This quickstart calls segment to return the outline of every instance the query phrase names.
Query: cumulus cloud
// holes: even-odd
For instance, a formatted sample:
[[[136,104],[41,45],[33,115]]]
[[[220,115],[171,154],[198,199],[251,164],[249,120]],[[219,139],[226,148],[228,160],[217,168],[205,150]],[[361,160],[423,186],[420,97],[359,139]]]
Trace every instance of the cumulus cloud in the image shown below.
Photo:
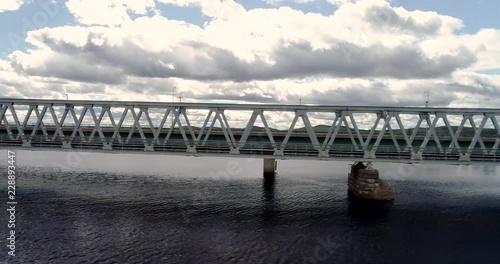
[[[19,9],[25,2],[24,0],[4,0],[0,2],[0,13],[8,11],[14,11]]]
[[[462,45],[466,45],[475,55],[476,53],[477,61],[470,68],[474,70],[487,70],[500,68],[500,46],[496,44],[500,42],[500,29],[483,29],[474,34],[445,35],[434,38],[427,39],[421,42],[420,45],[428,54],[434,55],[438,55],[448,51],[458,49],[456,48]]]
[[[76,44],[53,39],[48,35],[32,36],[43,44],[43,48],[54,53],[42,63],[31,63],[30,59],[34,54],[15,53],[12,57],[14,69],[35,75],[58,77],[81,81],[101,81],[107,83],[114,83],[120,74],[132,75],[144,77],[174,77],[198,80],[231,80],[235,81],[268,80],[290,78],[302,78],[315,75],[345,77],[389,77],[402,79],[413,78],[430,78],[446,76],[458,68],[464,68],[475,62],[475,56],[463,46],[456,55],[444,55],[430,59],[419,48],[409,47],[388,48],[382,45],[376,45],[368,47],[360,47],[344,42],[336,43],[332,48],[315,50],[309,43],[290,43],[279,47],[271,51],[270,58],[274,63],[268,63],[260,59],[248,62],[239,58],[232,52],[225,49],[214,47],[202,42],[188,41],[182,43],[174,49],[155,52],[148,51],[129,41],[114,45],[105,39],[96,44],[94,40],[105,36],[89,34],[86,42],[80,46]]]
[[[397,35],[406,35],[416,37],[429,37],[439,35],[451,34],[463,27],[463,22],[459,19],[439,14],[435,12],[421,11],[409,11],[401,7],[393,7],[387,1],[381,0],[360,0],[353,4],[353,3],[341,5],[335,13],[335,16],[345,21],[346,26],[362,29],[368,34],[384,34],[384,38]]]
[[[351,3],[354,3],[361,0],[328,0],[326,1],[336,6],[339,6]],[[383,1],[385,2],[386,1],[382,0]]]
[[[245,10],[238,4],[232,1],[160,0],[166,3],[183,6],[188,5],[199,5],[208,15],[216,17],[203,28],[157,16],[139,18],[133,21],[124,22],[119,28],[97,27],[69,27],[39,30],[30,34],[27,41],[38,48],[26,53],[18,51],[10,56],[14,69],[33,75],[58,77],[81,81],[112,83],[122,80],[128,75],[143,77],[181,78],[199,80],[245,81],[296,78],[304,78],[310,76],[335,77],[384,77],[401,79],[422,78],[433,78],[449,75],[456,70],[469,67],[477,61],[475,55],[464,45],[440,54],[427,53],[420,45],[420,35],[430,36],[448,34],[460,25],[460,21],[430,12],[413,12],[392,8],[385,2],[360,1],[354,8],[354,4],[341,6],[333,15],[307,14],[290,8]],[[372,26],[378,22],[379,12],[389,16],[377,27]],[[99,69],[99,73],[93,75],[85,71]],[[41,62],[37,57],[46,57]],[[69,67],[60,67],[66,63]],[[75,66],[78,62],[82,67]]]

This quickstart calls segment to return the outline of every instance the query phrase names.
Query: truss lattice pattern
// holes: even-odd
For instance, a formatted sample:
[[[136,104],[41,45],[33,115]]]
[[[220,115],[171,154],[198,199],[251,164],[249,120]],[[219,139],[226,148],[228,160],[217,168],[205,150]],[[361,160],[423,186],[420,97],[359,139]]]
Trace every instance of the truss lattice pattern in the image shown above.
[[[369,160],[376,159],[412,160],[491,161],[500,161],[500,128],[498,122],[500,109],[405,108],[377,107],[306,106],[267,105],[162,103],[131,102],[0,99],[0,146],[16,146],[28,148],[38,147],[72,149],[77,148],[88,149],[181,152],[192,154],[222,154],[239,155],[243,154],[282,157],[348,158]],[[278,130],[269,125],[268,118],[286,112],[292,116],[287,129]],[[231,127],[227,111],[252,113],[237,127]],[[323,126],[313,126],[311,119],[321,115],[329,115],[322,119]],[[257,121],[261,122],[261,127],[255,127]],[[196,118],[197,125],[191,125]],[[299,128],[298,121],[304,125]],[[366,116],[373,116],[370,121]]]

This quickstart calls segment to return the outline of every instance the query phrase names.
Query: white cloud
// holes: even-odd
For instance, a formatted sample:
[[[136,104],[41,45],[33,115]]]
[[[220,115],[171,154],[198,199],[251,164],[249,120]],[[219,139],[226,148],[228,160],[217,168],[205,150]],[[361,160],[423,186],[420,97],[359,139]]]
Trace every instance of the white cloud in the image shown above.
[[[339,6],[350,3],[354,3],[360,0],[328,0],[326,1],[334,5]]]
[[[475,53],[478,59],[476,63],[472,65],[470,69],[475,70],[481,70],[496,69],[500,68],[500,46],[496,44],[500,42],[500,29],[483,29],[474,34],[452,35],[448,35],[442,36],[432,39],[425,40],[420,44],[427,53],[432,54],[439,54],[456,50],[461,46],[465,46]]]
[[[92,25],[107,25],[111,26],[120,25],[131,20],[129,12],[134,14],[141,15],[147,14],[149,10],[155,11],[155,5],[154,0],[136,0],[132,1],[120,0],[68,0],[66,6],[69,10],[81,24]]]
[[[199,4],[205,12],[216,16],[203,28],[158,16],[137,18],[133,21],[124,21],[119,28],[97,27],[67,27],[51,29],[47,28],[30,33],[27,41],[38,48],[27,53],[18,51],[12,54],[11,58],[16,69],[33,75],[62,77],[80,81],[90,77],[89,82],[101,81],[111,83],[122,80],[128,75],[147,77],[172,77],[202,80],[225,80],[242,81],[299,78],[310,76],[365,77],[385,77],[402,79],[415,78],[431,78],[448,75],[455,70],[471,66],[476,60],[475,55],[463,46],[437,54],[427,53],[419,45],[422,36],[431,38],[449,34],[460,25],[460,21],[431,12],[411,12],[401,9],[394,9],[384,2],[361,1],[355,4],[342,6],[331,16],[302,12],[289,8],[244,10],[240,5],[232,1],[162,0],[177,5]],[[102,71],[103,75],[86,73],[92,67],[107,69]],[[377,20],[380,13],[389,17],[381,22]],[[218,13],[213,10],[227,10]],[[373,23],[382,23],[376,27]],[[66,63],[68,67],[60,67]],[[79,64],[83,67],[71,66]],[[110,80],[103,80],[108,76]]]
[[[398,0],[325,0],[328,2],[333,5],[337,6],[341,6],[347,4],[351,4],[363,1],[369,1],[374,3],[378,2],[379,3],[384,3],[382,2],[389,3],[397,3],[400,1]],[[319,0],[321,1],[323,0]]]
[[[0,3],[0,13],[8,11],[14,11],[19,9],[25,2],[25,0],[2,0]]]

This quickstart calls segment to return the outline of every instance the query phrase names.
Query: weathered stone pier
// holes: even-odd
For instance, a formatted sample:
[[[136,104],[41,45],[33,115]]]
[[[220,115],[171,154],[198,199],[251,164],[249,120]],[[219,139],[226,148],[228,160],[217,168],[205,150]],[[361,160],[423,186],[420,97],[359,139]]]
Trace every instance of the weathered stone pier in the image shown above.
[[[371,164],[366,165],[361,162],[357,162],[350,166],[352,167],[348,177],[348,192],[353,195],[359,198],[367,200],[383,202],[389,202],[394,200],[393,196],[391,192],[383,180],[380,179],[378,170],[374,169]]]

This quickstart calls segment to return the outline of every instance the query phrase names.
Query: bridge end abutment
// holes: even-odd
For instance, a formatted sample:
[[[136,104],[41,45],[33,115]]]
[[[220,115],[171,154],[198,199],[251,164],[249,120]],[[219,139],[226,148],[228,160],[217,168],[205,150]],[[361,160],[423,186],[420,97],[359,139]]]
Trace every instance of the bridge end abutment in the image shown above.
[[[366,200],[384,202],[389,202],[394,200],[392,193],[387,186],[384,181],[379,178],[379,171],[373,168],[371,164],[366,165],[362,162],[357,162],[350,166],[352,167],[348,177],[348,190],[349,194],[361,199]]]
[[[275,176],[277,167],[277,163],[276,159],[267,159],[267,158],[263,160],[263,172],[264,178],[272,178]]]

